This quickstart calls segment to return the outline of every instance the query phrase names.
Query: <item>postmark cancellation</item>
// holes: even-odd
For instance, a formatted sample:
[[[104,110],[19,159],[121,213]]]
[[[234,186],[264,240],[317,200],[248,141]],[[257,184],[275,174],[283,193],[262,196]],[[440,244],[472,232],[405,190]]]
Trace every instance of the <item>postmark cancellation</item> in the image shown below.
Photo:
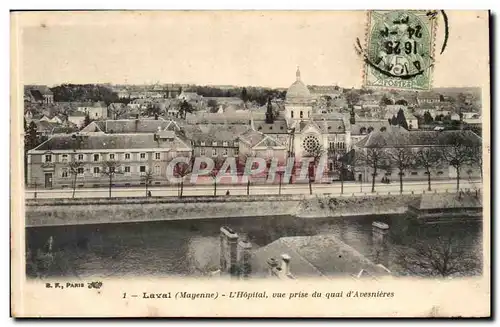
[[[363,83],[365,87],[378,87],[396,89],[419,90],[429,90],[432,85],[432,72],[433,64],[436,20],[431,11],[421,10],[380,11],[375,10],[368,13],[365,47],[362,51],[364,59],[364,78]]]

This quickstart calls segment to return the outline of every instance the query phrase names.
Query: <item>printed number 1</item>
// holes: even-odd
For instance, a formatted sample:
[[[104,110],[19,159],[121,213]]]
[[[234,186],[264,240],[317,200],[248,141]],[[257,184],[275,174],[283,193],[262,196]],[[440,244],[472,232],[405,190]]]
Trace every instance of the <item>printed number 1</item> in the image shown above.
[[[123,298],[126,298],[126,293],[124,291],[123,296]]]

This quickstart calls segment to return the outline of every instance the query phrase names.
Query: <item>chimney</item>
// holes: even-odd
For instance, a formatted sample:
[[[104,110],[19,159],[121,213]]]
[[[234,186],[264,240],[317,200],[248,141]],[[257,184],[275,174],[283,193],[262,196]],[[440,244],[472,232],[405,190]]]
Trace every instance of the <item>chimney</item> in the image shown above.
[[[291,257],[287,254],[282,254],[281,257],[282,259],[281,272],[286,276],[290,274],[290,263]]]
[[[389,248],[388,243],[389,225],[375,220],[372,224],[372,234],[373,250],[374,254],[373,257],[376,264],[380,264],[387,268],[389,264]]]
[[[278,267],[279,265],[278,261],[274,258],[269,258],[267,262],[269,269],[269,276],[274,276],[278,273],[275,271],[280,270],[282,269]]]
[[[251,273],[251,261],[252,249],[252,245],[248,240],[244,240],[244,239],[239,241],[238,246],[238,254],[237,259],[239,268],[240,276],[244,279],[250,278],[249,277]]]
[[[238,233],[236,233],[230,228],[226,226],[222,226],[220,230],[220,266],[221,274],[228,274],[235,278],[238,274],[237,259]]]

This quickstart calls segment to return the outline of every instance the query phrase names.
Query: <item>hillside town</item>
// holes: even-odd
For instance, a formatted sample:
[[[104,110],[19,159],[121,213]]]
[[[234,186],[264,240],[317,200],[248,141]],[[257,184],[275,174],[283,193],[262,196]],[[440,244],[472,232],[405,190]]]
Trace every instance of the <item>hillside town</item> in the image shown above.
[[[297,67],[295,79],[287,89],[269,89],[253,87],[184,85],[180,84],[130,85],[79,85],[65,84],[49,88],[41,85],[26,85],[24,93],[25,175],[27,187],[44,189],[102,187],[121,187],[145,185],[164,186],[171,184],[166,176],[167,164],[177,157],[211,157],[217,162],[214,170],[222,168],[217,163],[229,157],[237,158],[238,172],[245,169],[245,159],[251,157],[263,158],[269,165],[274,159],[281,168],[291,157],[297,163],[304,158],[311,158],[309,165],[317,165],[320,156],[327,156],[326,166],[320,177],[309,172],[309,182],[324,183],[351,181],[372,183],[372,192],[376,183],[398,182],[417,180],[428,181],[431,188],[431,179],[456,179],[458,189],[460,178],[481,178],[481,95],[478,89],[437,89],[430,92],[384,91],[327,86],[307,85],[307,78]],[[286,183],[298,183],[295,168]],[[265,183],[265,178],[256,176],[251,183]]]

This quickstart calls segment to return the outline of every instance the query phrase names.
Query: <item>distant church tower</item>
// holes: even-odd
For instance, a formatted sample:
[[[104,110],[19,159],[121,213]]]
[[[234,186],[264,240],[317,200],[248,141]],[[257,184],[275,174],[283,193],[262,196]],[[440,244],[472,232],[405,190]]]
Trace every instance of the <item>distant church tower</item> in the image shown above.
[[[272,99],[268,98],[267,108],[265,121],[269,124],[273,124],[274,122],[274,114],[272,106],[271,100]]]

